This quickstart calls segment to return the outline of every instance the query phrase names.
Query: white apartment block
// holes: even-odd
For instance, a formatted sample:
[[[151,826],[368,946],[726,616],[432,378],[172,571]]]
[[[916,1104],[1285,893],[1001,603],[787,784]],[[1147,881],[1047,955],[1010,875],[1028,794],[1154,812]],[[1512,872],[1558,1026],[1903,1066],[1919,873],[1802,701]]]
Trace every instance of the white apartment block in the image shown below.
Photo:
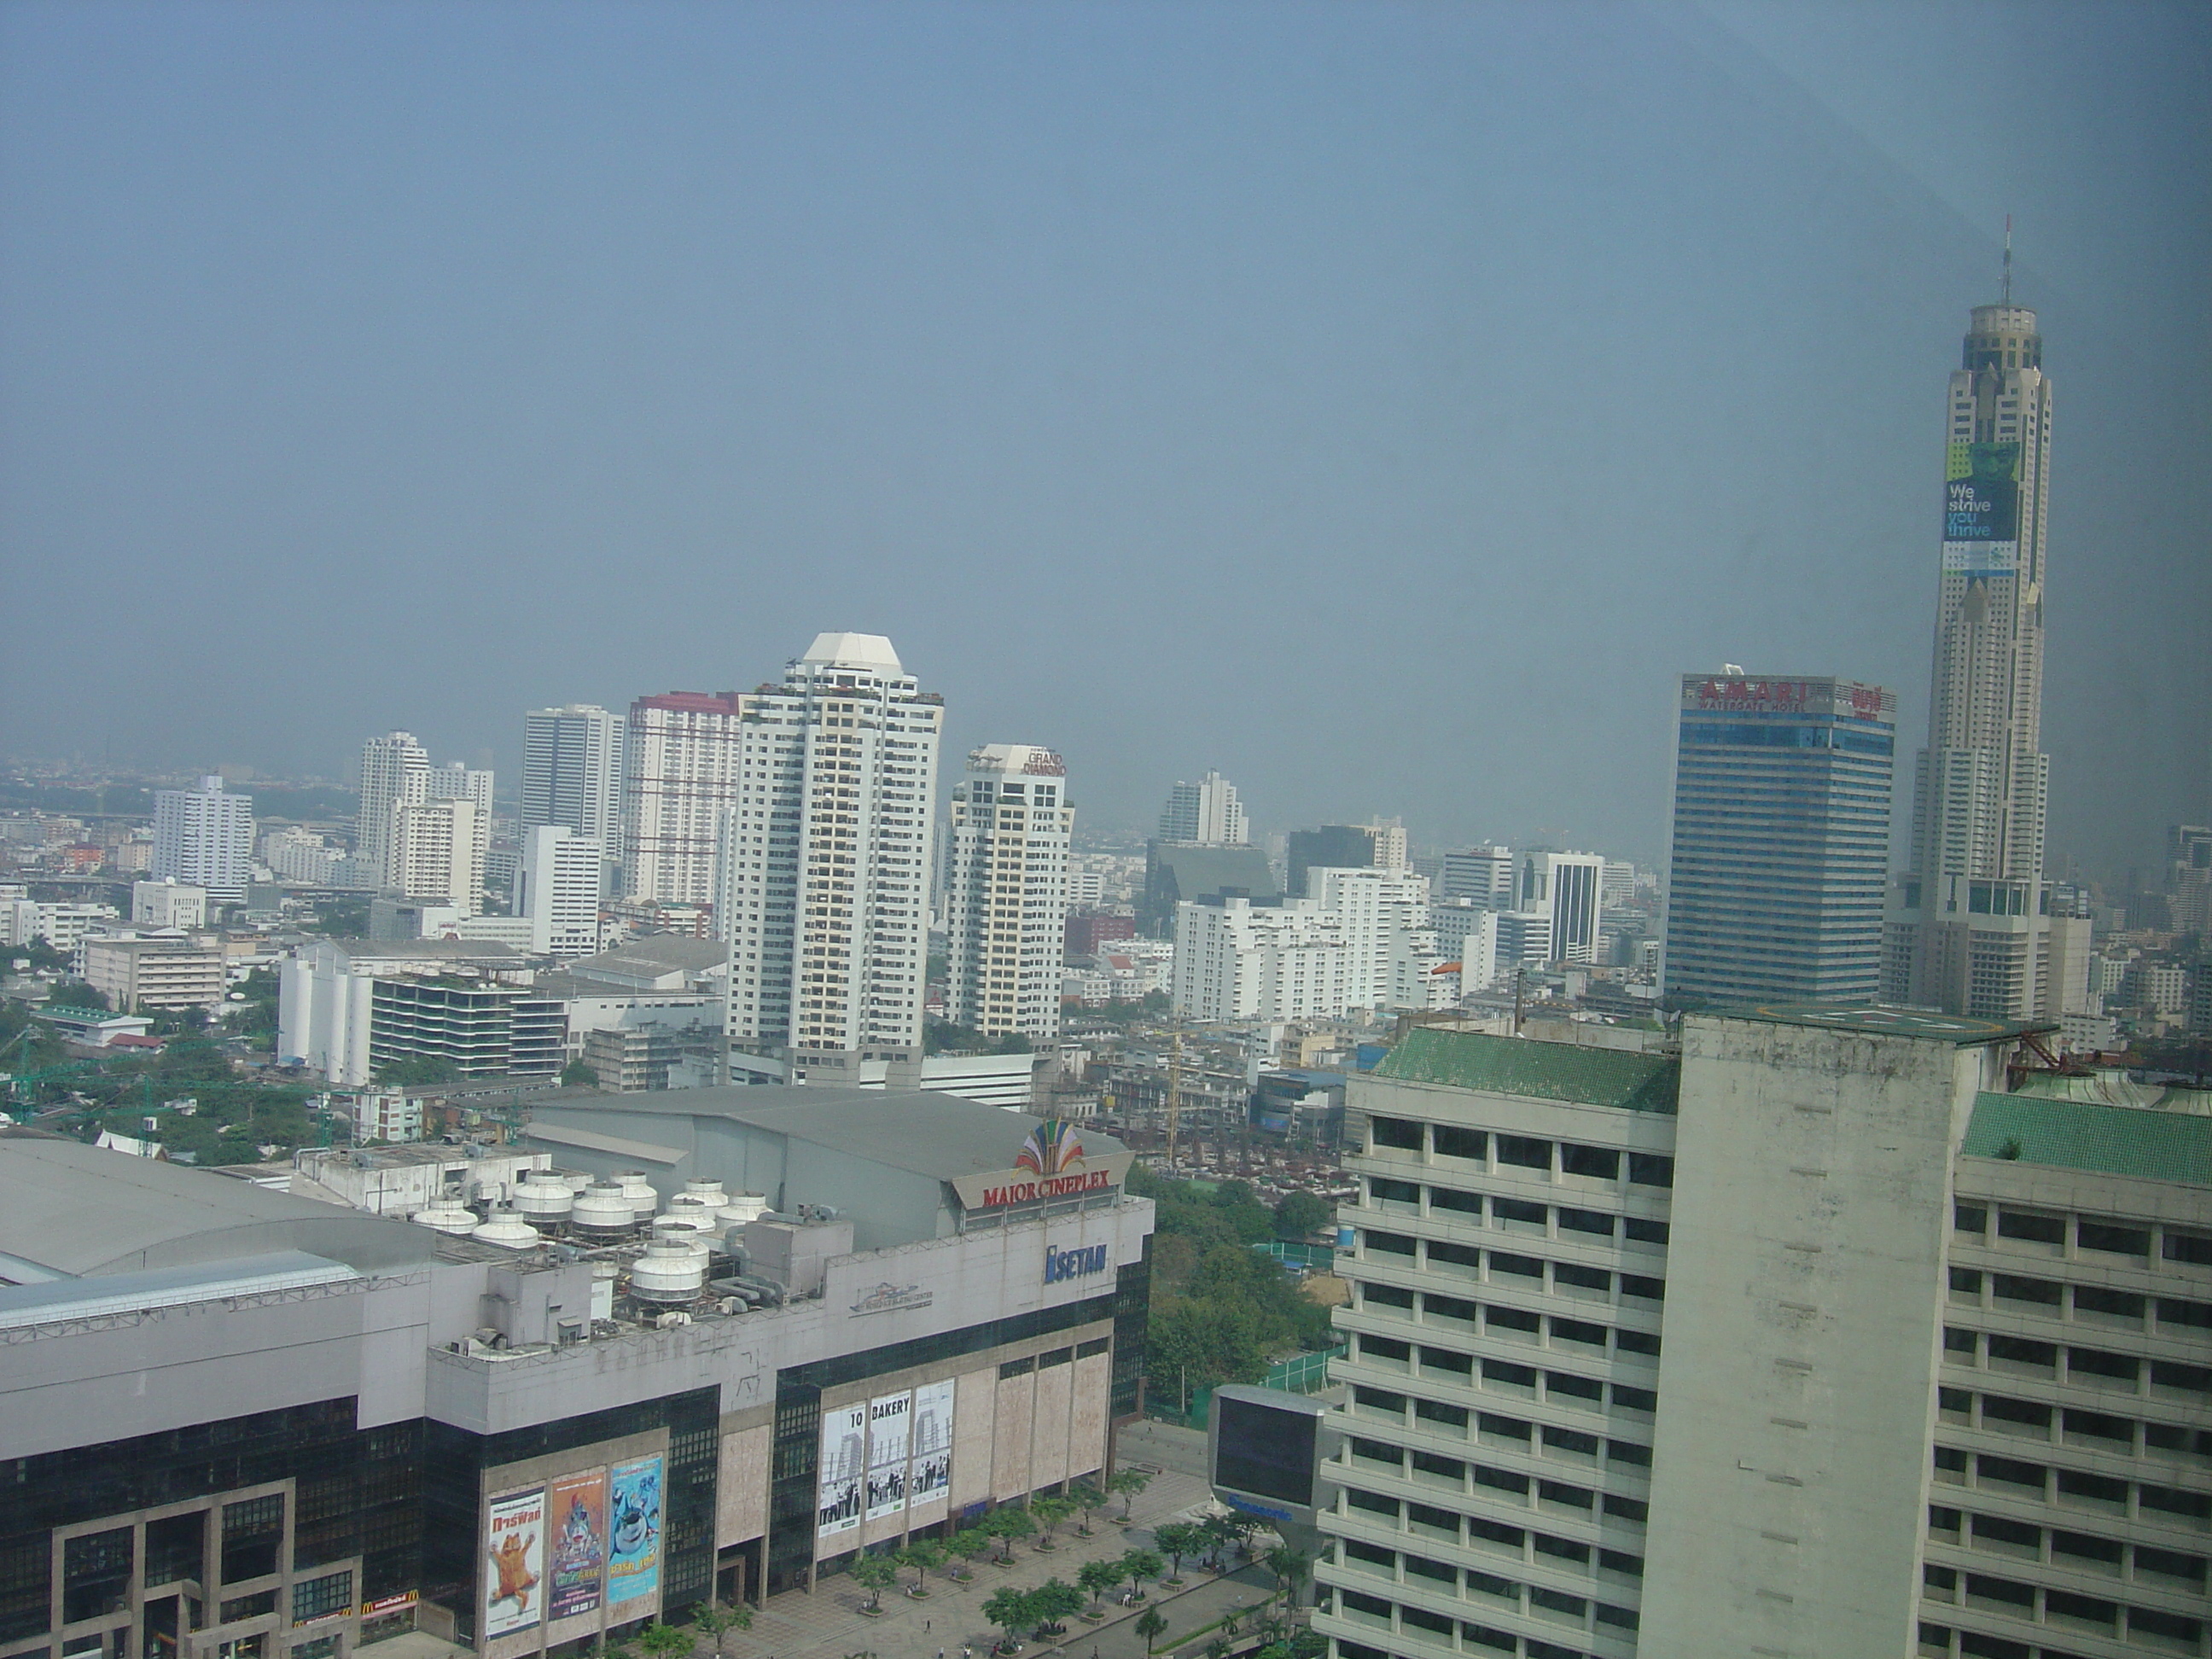
[[[516,916],[527,920],[532,952],[566,959],[590,957],[599,951],[601,881],[604,859],[602,845],[596,837],[577,835],[564,824],[544,824],[525,830],[521,858],[516,872],[514,907]]]
[[[1678,1056],[1424,1029],[1349,1087],[1346,1135],[1360,1196],[1340,1214],[1357,1241],[1337,1261],[1354,1295],[1337,1319],[1352,1346],[1336,1375],[1348,1388],[1315,1620],[1338,1659],[1764,1655],[1803,1659],[2111,1659],[2205,1652],[2212,1512],[2212,1118],[2066,1097],[2075,1080],[2036,1075],[2024,1028],[1863,1004],[1686,1018]]]
[[[431,769],[424,783],[425,801],[466,800],[473,808],[474,862],[479,890],[483,885],[488,864],[493,806],[495,776],[490,769],[470,769],[457,762]]]
[[[113,907],[104,904],[37,902],[25,898],[0,899],[0,945],[21,945],[38,940],[63,953],[74,954],[95,927],[118,919]]]
[[[148,872],[155,878],[202,887],[217,901],[242,902],[252,875],[254,823],[251,797],[225,793],[221,776],[203,776],[197,789],[155,791],[154,843]]]
[[[1246,817],[1236,787],[1214,771],[1209,771],[1196,783],[1179,781],[1175,785],[1159,820],[1159,838],[1164,841],[1220,845],[1245,845],[1249,841]]]
[[[948,1015],[953,1021],[994,1037],[1012,1030],[1037,1041],[1055,1037],[1060,1029],[1061,965],[1068,900],[1068,857],[1073,820],[1061,757],[1050,750],[1024,744],[988,744],[969,752],[965,778],[952,792],[945,857],[945,904],[949,946]]]
[[[94,938],[85,939],[82,949],[83,981],[104,995],[109,1006],[121,1012],[172,1012],[192,1008],[214,1009],[223,1002],[227,987],[224,957],[220,944],[179,936],[166,938]]]
[[[1499,912],[1469,898],[1449,898],[1431,905],[1428,917],[1441,957],[1461,962],[1460,987],[1462,996],[1485,989],[1497,978],[1499,955]]]
[[[391,851],[399,808],[424,801],[430,765],[427,753],[410,732],[396,731],[368,740],[363,746],[360,768],[355,857],[375,873],[376,886],[392,886]]]
[[[172,879],[135,882],[132,885],[131,922],[166,928],[194,929],[206,925],[209,893],[205,888],[182,884]]]
[[[527,711],[525,719],[524,752],[519,820],[525,832],[542,825],[563,825],[578,836],[599,839],[609,857],[617,857],[622,804],[623,721],[611,710],[594,705],[574,704]]]
[[[1450,1006],[1459,996],[1458,975],[1447,973],[1428,924],[1427,878],[1400,871],[1315,867],[1307,872],[1311,897],[1256,906],[1243,899],[1182,902],[1177,908],[1173,993],[1176,1011],[1188,1018],[1207,1020],[1277,1020],[1337,1017],[1353,1008],[1427,1009]]]
[[[1310,899],[1258,906],[1240,896],[1213,902],[1183,902],[1177,906],[1172,994],[1174,1009],[1182,1017],[1203,1021],[1277,1021],[1337,1016],[1348,1007],[1352,962],[1342,935],[1342,919]]]
[[[731,947],[729,1036],[736,1047],[789,1055],[795,1066],[835,1065],[884,1048],[919,1048],[927,951],[935,773],[943,712],[941,698],[921,691],[884,636],[824,632],[787,670],[783,685],[739,698],[734,799],[721,811],[713,900],[717,929]]]
[[[318,886],[332,884],[334,868],[345,855],[338,849],[331,846],[324,836],[299,825],[289,825],[260,837],[260,860],[278,879]]]
[[[411,901],[448,903],[463,917],[474,916],[482,910],[482,842],[478,810],[473,799],[457,796],[401,805],[393,812],[393,832],[386,849],[386,887]]]
[[[633,901],[709,905],[714,897],[718,830],[722,811],[736,805],[745,760],[745,700],[734,692],[714,694],[675,691],[638,698],[630,706],[624,738],[621,836],[624,897]]]

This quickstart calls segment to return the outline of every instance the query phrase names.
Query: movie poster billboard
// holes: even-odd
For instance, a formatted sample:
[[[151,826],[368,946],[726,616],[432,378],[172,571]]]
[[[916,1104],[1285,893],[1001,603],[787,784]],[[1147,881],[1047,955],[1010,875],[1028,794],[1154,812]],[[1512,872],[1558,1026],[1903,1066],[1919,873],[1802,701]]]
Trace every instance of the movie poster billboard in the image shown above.
[[[558,1478],[548,1486],[549,1511],[552,1524],[550,1577],[546,1597],[548,1619],[558,1620],[595,1611],[602,1604],[607,1556],[607,1475],[602,1468]]]
[[[918,1387],[914,1393],[911,1463],[907,1499],[911,1509],[941,1501],[947,1498],[952,1439],[955,1382],[949,1378]]]
[[[487,1505],[487,1566],[484,1638],[489,1640],[534,1628],[541,1620],[545,1537],[545,1490],[540,1487],[495,1498]]]
[[[1942,566],[1947,572],[1985,575],[2013,574],[2017,568],[2018,553],[2021,446],[2017,442],[1993,443],[1953,441],[1948,447]]]
[[[868,1402],[868,1457],[866,1517],[871,1521],[901,1513],[906,1506],[908,1468],[910,1450],[913,1396],[910,1391],[874,1398]]]
[[[656,1455],[613,1465],[608,1473],[608,1553],[605,1599],[610,1607],[650,1596],[659,1589],[662,1509],[662,1458]]]
[[[863,1401],[823,1410],[819,1448],[817,1536],[827,1537],[859,1528],[864,1506],[863,1485],[866,1469],[867,1407]]]

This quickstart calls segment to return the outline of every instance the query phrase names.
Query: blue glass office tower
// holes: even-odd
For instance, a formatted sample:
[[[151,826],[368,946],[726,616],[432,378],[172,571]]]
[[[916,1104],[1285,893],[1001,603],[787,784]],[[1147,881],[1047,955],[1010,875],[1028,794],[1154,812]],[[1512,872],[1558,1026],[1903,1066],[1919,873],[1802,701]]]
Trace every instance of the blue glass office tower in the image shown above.
[[[1872,1000],[1880,974],[1894,757],[1896,696],[1881,687],[1833,679],[1751,677],[1735,672],[1682,678],[1664,954],[1664,987],[1669,995],[1711,1004],[1777,1000]]]

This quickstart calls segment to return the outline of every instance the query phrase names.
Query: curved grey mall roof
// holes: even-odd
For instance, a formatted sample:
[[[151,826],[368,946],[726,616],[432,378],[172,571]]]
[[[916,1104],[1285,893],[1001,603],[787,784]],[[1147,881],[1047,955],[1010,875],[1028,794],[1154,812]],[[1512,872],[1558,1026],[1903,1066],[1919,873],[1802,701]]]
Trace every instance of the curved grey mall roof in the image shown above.
[[[1042,1119],[943,1093],[804,1085],[734,1085],[720,1087],[547,1100],[535,1105],[532,1126],[619,1132],[628,1139],[675,1147],[690,1146],[690,1127],[654,1131],[654,1119],[720,1117],[939,1181],[1010,1169],[1024,1138]],[[1080,1137],[1103,1152],[1126,1150],[1115,1138],[1082,1127]]]
[[[408,1222],[378,1217],[276,1192],[206,1170],[91,1147],[67,1139],[0,1134],[0,1279],[21,1281],[120,1273],[299,1251],[368,1272],[428,1260],[437,1236]]]

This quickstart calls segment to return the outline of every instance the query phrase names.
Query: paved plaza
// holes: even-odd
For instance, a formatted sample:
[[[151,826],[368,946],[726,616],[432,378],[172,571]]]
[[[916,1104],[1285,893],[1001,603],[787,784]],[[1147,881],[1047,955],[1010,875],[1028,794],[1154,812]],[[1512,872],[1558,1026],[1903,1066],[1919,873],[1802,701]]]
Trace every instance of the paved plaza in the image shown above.
[[[942,1571],[931,1574],[927,1599],[886,1589],[879,1616],[864,1615],[868,1593],[843,1575],[823,1581],[812,1594],[793,1592],[776,1596],[757,1613],[750,1632],[731,1633],[724,1645],[733,1659],[848,1659],[862,1654],[895,1659],[961,1659],[963,1647],[984,1659],[1000,1632],[981,1615],[981,1604],[1001,1587],[1031,1589],[1054,1577],[1071,1583],[1084,1562],[1154,1545],[1152,1529],[1210,1502],[1211,1493],[1186,1445],[1147,1436],[1121,1445],[1122,1462],[1143,1466],[1183,1465],[1161,1468],[1132,1508],[1133,1524],[1126,1529],[1106,1516],[1121,1513],[1120,1498],[1093,1516],[1093,1536],[1080,1537],[1073,1520],[1063,1526],[1054,1550],[1040,1551],[1032,1540],[1015,1545],[1013,1567],[980,1563],[964,1585]],[[1108,1601],[1106,1619],[1098,1625],[1072,1618],[1064,1638],[1025,1644],[1025,1654],[1085,1659],[1146,1659],[1146,1645],[1133,1626],[1144,1606],[1158,1607],[1169,1622],[1154,1651],[1159,1658],[1194,1659],[1218,1631],[1203,1629],[1240,1607],[1256,1608],[1268,1595],[1272,1581],[1256,1566],[1220,1577],[1187,1560],[1182,1588],[1151,1585],[1146,1601],[1129,1608]]]

